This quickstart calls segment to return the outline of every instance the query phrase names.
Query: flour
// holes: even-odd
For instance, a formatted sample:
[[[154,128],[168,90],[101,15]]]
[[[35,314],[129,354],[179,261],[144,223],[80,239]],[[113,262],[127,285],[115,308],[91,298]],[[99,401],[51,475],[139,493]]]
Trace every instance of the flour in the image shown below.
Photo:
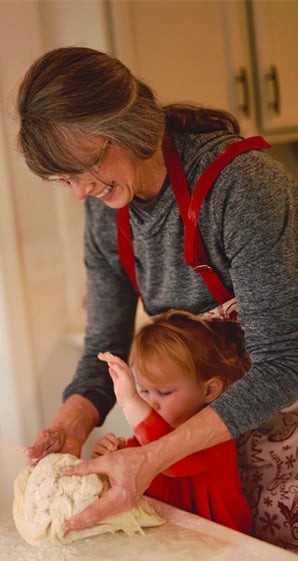
[[[23,538],[31,545],[54,545],[58,543],[69,543],[78,539],[109,532],[113,533],[120,530],[129,535],[142,531],[143,527],[160,526],[164,521],[144,498],[140,499],[136,507],[127,512],[109,517],[90,528],[72,532],[64,537],[63,532],[63,525],[66,520],[77,514],[96,500],[109,488],[108,478],[102,475],[90,474],[83,476],[63,476],[63,469],[68,466],[77,464],[81,460],[69,454],[50,454],[44,458],[33,468],[27,467],[20,472],[15,481],[14,490],[13,515],[16,527]]]

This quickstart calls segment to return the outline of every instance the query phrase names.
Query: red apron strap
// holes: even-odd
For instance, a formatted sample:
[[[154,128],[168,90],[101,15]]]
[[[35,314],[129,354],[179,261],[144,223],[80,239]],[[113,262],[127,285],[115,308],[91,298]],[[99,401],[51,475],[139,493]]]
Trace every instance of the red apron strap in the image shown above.
[[[244,152],[256,149],[263,149],[272,147],[262,137],[257,136],[235,142],[227,146],[204,171],[199,178],[196,184],[191,197],[188,213],[184,243],[185,260],[194,267],[203,265],[208,263],[204,248],[198,228],[198,219],[202,203],[221,171],[236,157]],[[200,239],[198,244],[198,233]]]
[[[190,227],[188,214],[191,199],[180,156],[175,147],[170,137],[166,134],[163,144],[164,155],[169,177],[185,227],[185,235]],[[208,289],[216,301],[221,304],[234,297],[225,287],[217,275],[208,264],[208,261],[198,227],[195,227],[190,233],[192,237],[192,241],[201,258],[197,261],[190,259],[185,250],[185,239],[184,242],[184,256],[186,261],[194,270],[200,274]]]
[[[163,152],[168,174],[175,196],[185,227],[186,227],[189,220],[188,215],[190,200],[190,194],[181,159],[179,154],[169,135],[165,134],[163,142]]]
[[[202,203],[217,177],[224,167],[240,154],[246,151],[272,147],[261,137],[253,137],[235,142],[227,146],[204,171],[197,182],[191,197],[188,188],[180,156],[169,136],[165,134],[163,145],[164,156],[169,177],[185,227],[184,254],[186,262],[200,274],[214,299],[221,304],[232,298],[233,294],[228,291],[219,278],[209,265],[207,257],[198,226],[198,217]],[[128,207],[117,210],[117,227],[119,259],[125,271],[136,290],[141,295],[136,277],[135,264],[129,219]]]
[[[117,214],[117,228],[118,250],[119,259],[127,275],[140,297],[141,295],[136,276],[135,263],[133,249],[131,232],[129,220],[129,213],[128,206],[118,209]]]

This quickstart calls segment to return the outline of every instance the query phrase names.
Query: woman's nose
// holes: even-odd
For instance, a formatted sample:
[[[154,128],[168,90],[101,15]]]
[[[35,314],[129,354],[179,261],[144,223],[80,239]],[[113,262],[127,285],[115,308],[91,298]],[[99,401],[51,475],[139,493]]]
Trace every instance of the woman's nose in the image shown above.
[[[82,200],[86,198],[92,191],[93,187],[92,182],[83,184],[75,180],[70,180],[69,183],[73,193],[76,199]]]

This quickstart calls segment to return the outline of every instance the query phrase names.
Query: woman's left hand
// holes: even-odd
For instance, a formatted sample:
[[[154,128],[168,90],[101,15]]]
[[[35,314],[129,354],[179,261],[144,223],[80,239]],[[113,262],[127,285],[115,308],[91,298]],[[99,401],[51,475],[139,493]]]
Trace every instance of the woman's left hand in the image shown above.
[[[103,474],[108,475],[111,486],[105,493],[105,494],[77,515],[65,522],[64,526],[65,534],[75,530],[80,530],[84,528],[90,527],[107,517],[118,513],[130,510],[137,502],[140,497],[148,487],[158,472],[155,462],[151,462],[146,447],[128,448],[106,455],[93,459],[84,461],[74,466],[64,469],[64,475],[84,475],[92,473]]]

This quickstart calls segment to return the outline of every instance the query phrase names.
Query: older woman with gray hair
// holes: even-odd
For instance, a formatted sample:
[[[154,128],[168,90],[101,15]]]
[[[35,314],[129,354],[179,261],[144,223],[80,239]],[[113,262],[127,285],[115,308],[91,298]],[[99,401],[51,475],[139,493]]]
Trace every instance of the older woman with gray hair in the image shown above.
[[[83,462],[70,473],[108,473],[112,488],[100,499],[66,524],[66,532],[91,525],[108,515],[128,509],[146,489],[157,474],[187,455],[245,434],[247,439],[263,422],[280,415],[279,411],[295,402],[298,393],[297,296],[295,196],[297,192],[295,181],[265,150],[270,146],[260,137],[241,139],[237,120],[227,112],[182,104],[162,106],[150,88],[135,76],[117,59],[88,48],[68,47],[49,51],[32,64],[21,83],[18,96],[18,110],[20,118],[19,145],[28,167],[46,182],[57,182],[70,188],[78,199],[84,200],[86,214],[85,257],[88,280],[88,315],[84,351],[72,381],[65,390],[63,403],[49,428],[40,432],[27,455],[32,466],[50,452],[71,452],[79,456],[82,445],[95,425],[101,425],[116,400],[106,364],[97,359],[97,352],[107,350],[127,360],[132,337],[137,303],[140,295],[148,315],[154,315],[173,308],[208,314],[220,304],[219,313],[236,299],[239,316],[252,362],[249,371],[212,403],[169,434],[143,447],[120,450],[111,455]],[[288,548],[295,548],[295,530],[290,514],[294,498],[288,488],[283,490],[283,508],[267,509],[269,516],[280,516],[276,533],[262,532],[262,522],[258,517],[262,494],[250,496],[256,519],[256,535]],[[289,481],[294,473],[290,467],[286,470]]]

